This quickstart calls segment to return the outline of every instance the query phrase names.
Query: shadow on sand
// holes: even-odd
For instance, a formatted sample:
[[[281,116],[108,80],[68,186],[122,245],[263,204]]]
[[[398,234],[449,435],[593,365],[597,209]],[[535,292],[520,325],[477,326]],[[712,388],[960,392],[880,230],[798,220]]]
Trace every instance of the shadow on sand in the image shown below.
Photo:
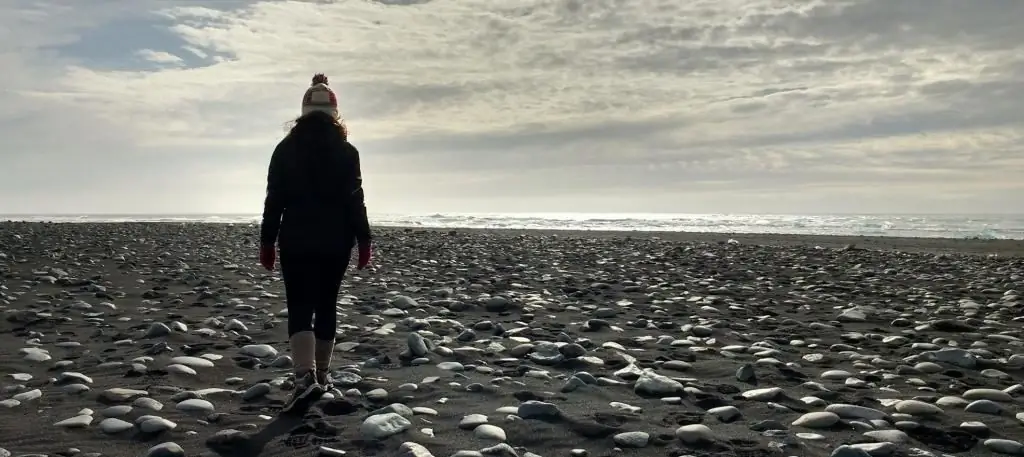
[[[231,430],[216,434],[206,441],[206,447],[221,456],[226,457],[256,457],[260,456],[267,444],[276,439],[286,434],[305,423],[302,416],[286,414],[280,414],[258,432],[250,435],[243,432]]]

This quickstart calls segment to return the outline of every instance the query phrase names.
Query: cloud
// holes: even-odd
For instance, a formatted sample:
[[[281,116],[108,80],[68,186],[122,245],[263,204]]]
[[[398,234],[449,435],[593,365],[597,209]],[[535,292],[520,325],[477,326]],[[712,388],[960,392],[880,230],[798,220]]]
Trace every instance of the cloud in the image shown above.
[[[483,0],[359,1],[158,1],[97,0],[87,11],[68,0],[43,3],[18,0],[1,6],[0,64],[13,70],[0,75],[0,128],[10,140],[0,158],[7,165],[0,173],[0,212],[81,208],[100,211],[258,211],[267,158],[314,72],[328,73],[363,159],[373,210],[494,210],[740,212],[1023,212],[1024,140],[1024,53],[1022,49],[1024,2],[1010,0],[780,0],[673,1],[669,0],[525,0],[504,4]],[[16,189],[29,197],[5,197]]]
[[[184,63],[184,59],[176,55],[162,51],[156,51],[149,49],[138,50],[138,56],[147,61],[159,64],[172,64],[176,65]]]

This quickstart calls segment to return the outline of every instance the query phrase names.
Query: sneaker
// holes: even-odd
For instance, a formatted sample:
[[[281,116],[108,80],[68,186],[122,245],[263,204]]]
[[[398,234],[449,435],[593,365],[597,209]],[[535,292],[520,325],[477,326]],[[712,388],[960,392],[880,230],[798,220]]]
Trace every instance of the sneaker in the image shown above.
[[[328,370],[316,370],[316,381],[318,382],[325,392],[333,389],[334,387],[333,380],[329,374]]]
[[[324,388],[318,383],[314,373],[311,371],[296,377],[295,382],[295,390],[282,409],[282,413],[287,413],[296,410],[302,410],[309,407],[311,403],[317,399],[324,393]]]

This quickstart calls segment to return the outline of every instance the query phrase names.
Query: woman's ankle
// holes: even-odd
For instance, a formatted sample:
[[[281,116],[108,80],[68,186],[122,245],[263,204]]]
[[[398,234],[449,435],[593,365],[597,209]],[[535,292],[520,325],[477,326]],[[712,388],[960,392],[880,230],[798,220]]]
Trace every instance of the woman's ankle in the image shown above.
[[[331,364],[335,341],[335,339],[321,339],[317,338],[315,344],[315,351],[314,363],[317,368],[324,371],[328,370]]]
[[[294,370],[296,373],[315,370],[316,366],[315,351],[316,340],[312,331],[303,331],[296,333],[290,337],[290,345],[294,366]]]

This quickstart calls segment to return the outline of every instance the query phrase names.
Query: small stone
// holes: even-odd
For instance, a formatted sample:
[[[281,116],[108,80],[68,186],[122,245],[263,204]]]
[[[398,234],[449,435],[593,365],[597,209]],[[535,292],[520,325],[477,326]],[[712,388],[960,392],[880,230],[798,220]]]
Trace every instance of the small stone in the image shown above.
[[[110,434],[117,434],[134,428],[134,424],[117,418],[109,417],[100,422],[98,426],[103,433]]]
[[[935,405],[916,400],[904,400],[895,404],[894,409],[900,413],[918,416],[926,416],[943,414],[943,410]]]
[[[983,442],[983,446],[991,451],[996,453],[1016,456],[1020,456],[1024,455],[1024,444],[1017,441],[1006,439],[988,439]]]
[[[647,432],[637,431],[625,432],[614,435],[612,440],[619,446],[630,448],[642,448],[647,446],[649,442],[650,436]]]
[[[78,415],[55,423],[54,426],[62,427],[67,428],[83,428],[88,427],[92,422],[94,418],[90,415]]]
[[[840,421],[840,417],[833,412],[821,411],[807,413],[795,420],[792,424],[793,426],[797,426],[816,429],[832,427]]]
[[[708,427],[702,424],[692,424],[679,427],[675,432],[675,436],[680,440],[688,444],[695,444],[705,442],[714,441],[714,436],[712,430]]]
[[[405,431],[412,427],[412,423],[402,415],[392,412],[380,414],[372,415],[364,420],[360,428],[361,435],[371,439],[382,439]]]
[[[500,441],[506,441],[506,433],[502,428],[489,424],[483,424],[478,426],[474,430],[474,435],[479,438]]]
[[[182,447],[176,443],[172,442],[165,442],[152,447],[146,453],[145,457],[185,457],[186,453]]]

